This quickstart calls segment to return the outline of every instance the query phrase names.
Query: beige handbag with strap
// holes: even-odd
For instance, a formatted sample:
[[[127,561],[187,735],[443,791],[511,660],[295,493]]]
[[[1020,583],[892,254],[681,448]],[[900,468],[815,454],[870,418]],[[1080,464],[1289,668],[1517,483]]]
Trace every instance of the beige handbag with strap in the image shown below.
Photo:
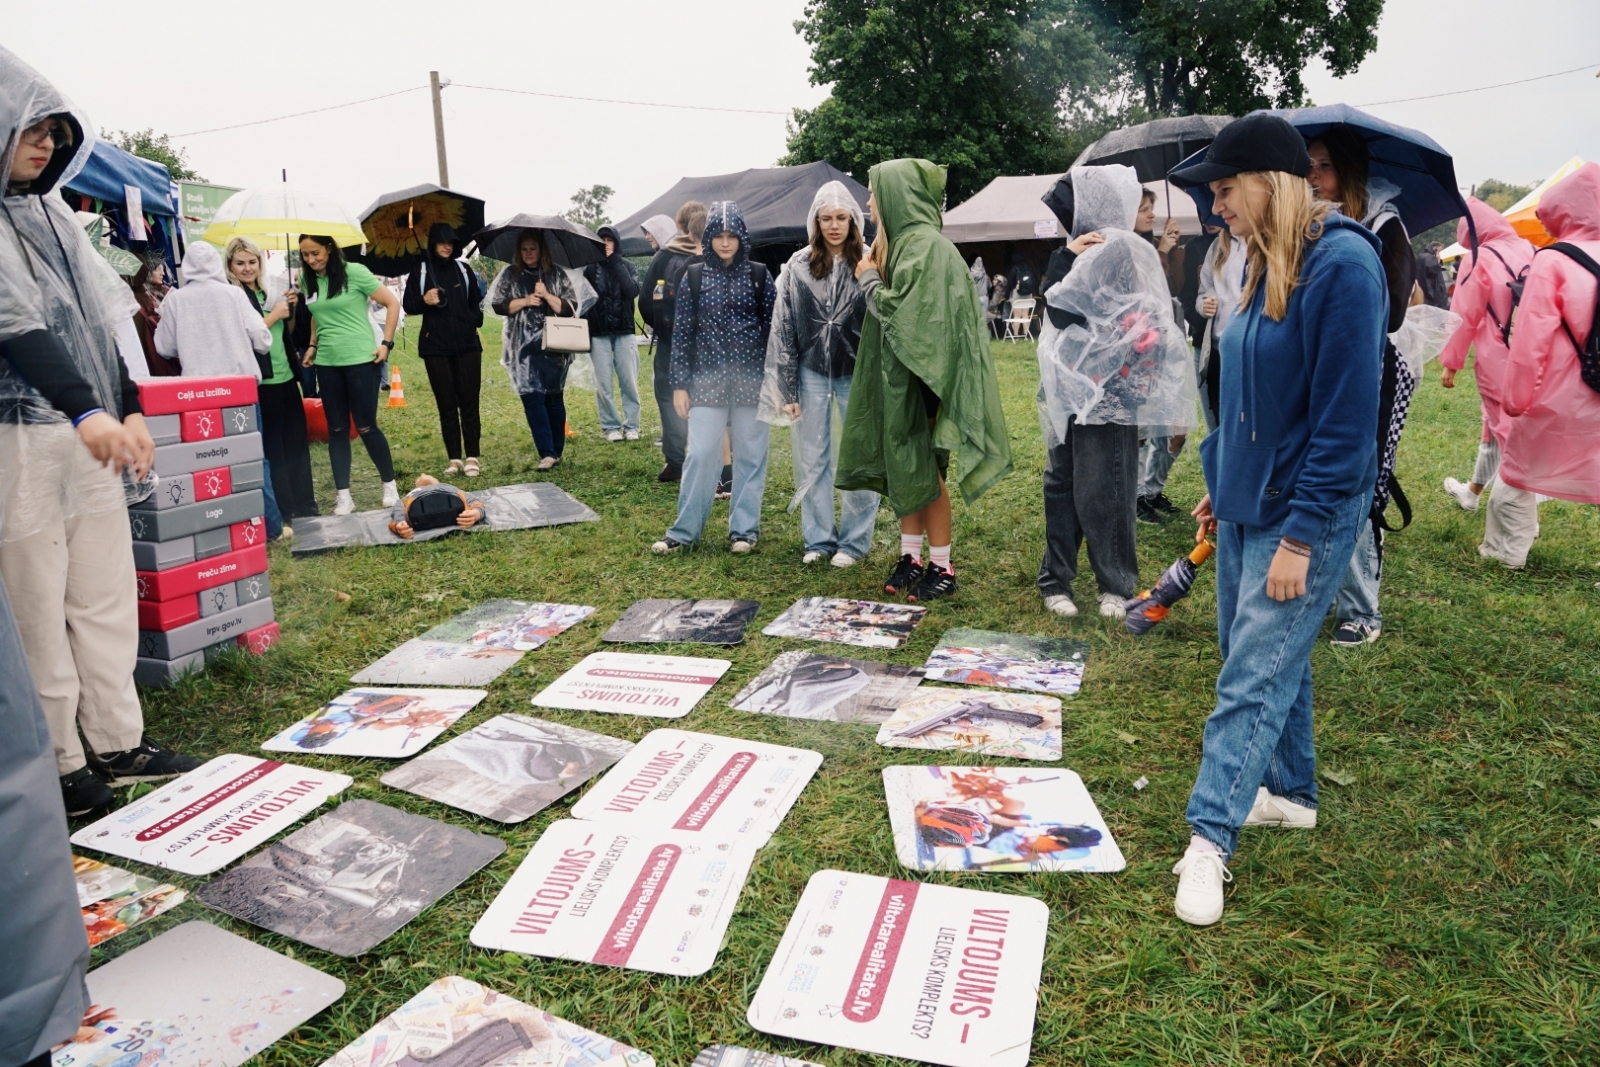
[[[589,352],[591,347],[588,321],[581,318],[547,315],[544,320],[543,333],[543,349],[552,352],[570,353]]]

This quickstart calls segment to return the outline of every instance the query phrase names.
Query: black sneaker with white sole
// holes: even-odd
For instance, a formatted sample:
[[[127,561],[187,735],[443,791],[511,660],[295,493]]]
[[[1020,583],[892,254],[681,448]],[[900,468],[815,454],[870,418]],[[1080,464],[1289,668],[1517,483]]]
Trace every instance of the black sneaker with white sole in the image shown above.
[[[1165,516],[1156,507],[1151,500],[1144,497],[1137,497],[1136,502],[1136,520],[1140,523],[1151,525],[1162,525],[1165,521]]]
[[[1162,492],[1149,499],[1149,503],[1155,511],[1164,515],[1173,516],[1180,514],[1180,509]]]
[[[956,594],[958,587],[954,574],[930,563],[913,590],[906,598],[913,602],[923,602]]]
[[[924,569],[923,565],[909,554],[904,554],[899,559],[884,584],[885,594],[902,595],[913,590],[922,577]]]
[[[1347,622],[1338,625],[1330,641],[1335,647],[1356,647],[1376,642],[1381,634],[1381,628],[1365,623]]]
[[[60,781],[66,813],[70,817],[82,816],[98,809],[107,807],[113,802],[114,794],[111,788],[90,768],[86,766],[68,774],[60,776]]]
[[[179,776],[200,767],[204,761],[197,758],[180,754],[162,747],[146,734],[138,747],[128,750],[89,756],[90,765],[113,785],[119,784],[161,781]]]

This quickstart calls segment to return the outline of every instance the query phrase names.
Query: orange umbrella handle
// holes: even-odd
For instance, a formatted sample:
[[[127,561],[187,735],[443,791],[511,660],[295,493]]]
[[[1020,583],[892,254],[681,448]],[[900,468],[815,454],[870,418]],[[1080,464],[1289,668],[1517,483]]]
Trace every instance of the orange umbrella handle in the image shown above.
[[[1213,542],[1205,539],[1187,556],[1194,565],[1199,566],[1208,560],[1215,551],[1215,546]]]

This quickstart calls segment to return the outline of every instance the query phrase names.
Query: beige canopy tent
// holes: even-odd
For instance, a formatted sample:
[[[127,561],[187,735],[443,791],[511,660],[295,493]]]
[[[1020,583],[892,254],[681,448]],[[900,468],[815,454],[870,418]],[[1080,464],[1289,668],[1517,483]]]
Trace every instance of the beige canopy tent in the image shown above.
[[[1033,240],[1056,241],[1067,237],[1056,218],[1041,199],[1062,175],[1058,174],[997,177],[972,197],[945,213],[943,231],[945,236],[958,246]],[[1171,216],[1177,220],[1184,237],[1200,234],[1201,226],[1194,202],[1187,193],[1165,188],[1166,182],[1159,180],[1143,184],[1156,195],[1156,231],[1164,228],[1170,204]]]
[[[1565,178],[1582,166],[1585,160],[1575,155],[1560,167],[1535,189],[1509,208],[1503,213],[1518,234],[1540,248],[1554,241],[1536,217],[1536,209],[1545,191]],[[1440,252],[1438,259],[1446,261],[1458,258],[1465,254],[1467,249],[1457,242]]]

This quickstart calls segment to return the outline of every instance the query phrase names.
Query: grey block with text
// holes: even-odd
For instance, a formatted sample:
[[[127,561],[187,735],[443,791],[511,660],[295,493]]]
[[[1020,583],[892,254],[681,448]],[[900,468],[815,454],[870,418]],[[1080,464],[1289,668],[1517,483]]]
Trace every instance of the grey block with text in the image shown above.
[[[129,511],[133,539],[145,541],[166,541],[224,527],[262,515],[264,510],[263,494],[258,488],[197,503],[160,511]]]
[[[274,616],[271,598],[266,598],[165,631],[139,630],[138,653],[140,657],[171,660],[204,649],[221,641],[231,640],[273,620]]]
[[[182,442],[158,447],[155,451],[155,469],[163,478],[223,466],[231,466],[260,460],[263,455],[261,437],[258,432],[194,442]]]

